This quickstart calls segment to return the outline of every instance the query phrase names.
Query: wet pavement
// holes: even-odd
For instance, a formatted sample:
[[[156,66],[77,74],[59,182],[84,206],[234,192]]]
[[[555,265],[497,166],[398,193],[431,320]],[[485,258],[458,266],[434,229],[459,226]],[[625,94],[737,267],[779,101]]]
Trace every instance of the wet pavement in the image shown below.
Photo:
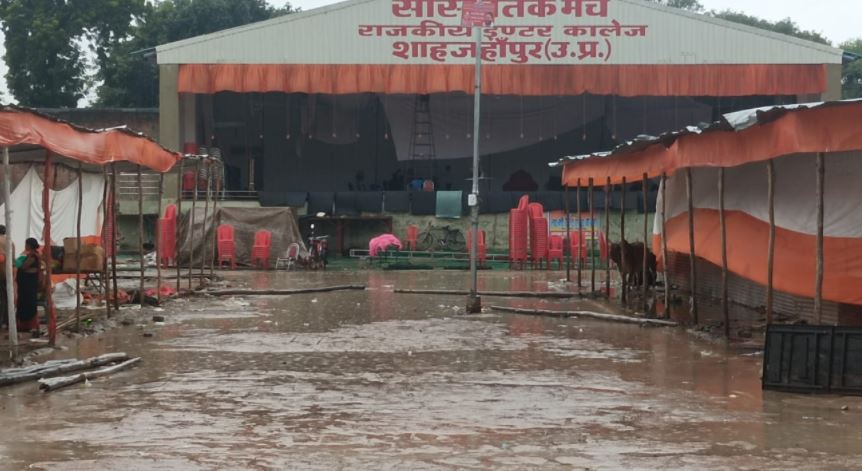
[[[97,336],[76,340],[56,357],[88,357],[120,350],[145,358],[140,367],[91,383],[44,395],[32,384],[0,390],[0,469],[115,470],[190,469],[678,469],[862,469],[862,400],[857,398],[815,397],[760,392],[761,357],[696,338],[683,329],[645,328],[578,319],[554,319],[490,313],[469,317],[461,315],[464,296],[395,295],[391,289],[465,289],[467,277],[463,272],[289,273],[239,273],[225,275],[237,285],[260,289],[366,283],[369,291],[271,297],[180,300],[167,308],[167,326],[126,326]],[[557,274],[483,272],[482,290],[565,290]],[[591,301],[486,300],[485,304],[552,309],[609,309]]]

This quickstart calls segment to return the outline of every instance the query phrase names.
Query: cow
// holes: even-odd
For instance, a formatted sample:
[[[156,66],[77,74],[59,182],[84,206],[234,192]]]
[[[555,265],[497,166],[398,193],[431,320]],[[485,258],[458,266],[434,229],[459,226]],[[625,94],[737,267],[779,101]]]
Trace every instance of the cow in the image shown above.
[[[623,239],[619,244],[615,243],[611,244],[609,254],[610,259],[618,266],[623,281],[630,286],[642,286],[644,281],[643,278],[643,262],[644,244],[640,242],[633,243],[629,243]],[[647,280],[648,286],[654,286],[657,276],[657,258],[651,251],[647,251]]]

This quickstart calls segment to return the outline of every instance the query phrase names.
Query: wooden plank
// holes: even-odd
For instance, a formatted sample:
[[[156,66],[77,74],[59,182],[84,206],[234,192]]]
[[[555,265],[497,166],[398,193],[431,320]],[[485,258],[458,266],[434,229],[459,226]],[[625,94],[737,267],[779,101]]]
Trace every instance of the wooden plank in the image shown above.
[[[56,311],[53,304],[52,261],[52,252],[51,247],[52,243],[51,232],[51,206],[50,190],[53,186],[54,182],[54,170],[52,160],[52,152],[47,151],[44,167],[42,202],[43,216],[43,230],[44,260],[46,267],[47,283],[45,283],[44,292],[49,321],[49,342],[52,346],[56,344],[57,326]]]
[[[124,361],[128,359],[127,353],[111,353],[83,360],[64,360],[47,362],[41,365],[36,365],[32,367],[0,371],[0,386],[8,386],[36,380],[55,375],[68,373],[102,366],[119,361]]]
[[[676,322],[664,320],[641,318],[619,315],[600,313],[588,311],[560,311],[514,308],[498,306],[491,306],[490,309],[495,311],[519,314],[563,318],[587,318],[612,322],[634,324],[646,326],[669,327],[678,327]]]
[[[14,259],[15,255],[12,240],[12,213],[11,204],[4,204],[4,215],[6,230],[6,243],[4,257],[6,279],[3,287],[6,291],[6,298],[7,304],[5,307],[7,314],[8,329],[9,333],[11,356],[13,360],[17,358],[18,340],[17,319],[15,307],[15,287],[13,274],[14,272]],[[4,172],[3,181],[3,202],[11,202],[11,173],[9,151],[9,147],[3,147],[3,168]]]
[[[107,242],[111,240],[111,236],[106,232],[109,225],[108,221],[110,217],[109,200],[109,188],[110,182],[109,178],[108,167],[104,165],[103,170],[103,175],[104,185],[102,203],[103,212],[102,223],[102,238],[106,252],[106,256],[103,265],[102,280],[103,278],[103,289],[105,298],[106,316],[112,318],[112,312],[110,299],[111,280],[109,276],[109,262],[107,256],[108,247]]]

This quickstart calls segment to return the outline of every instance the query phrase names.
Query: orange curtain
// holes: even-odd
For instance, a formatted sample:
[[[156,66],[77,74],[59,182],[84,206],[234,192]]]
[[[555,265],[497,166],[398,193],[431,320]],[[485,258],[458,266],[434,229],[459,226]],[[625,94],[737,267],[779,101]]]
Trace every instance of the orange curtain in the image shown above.
[[[664,171],[669,175],[679,169],[690,167],[732,167],[752,162],[765,161],[785,155],[797,153],[838,152],[862,149],[862,134],[859,123],[862,123],[862,102],[858,102],[789,112],[772,122],[751,127],[742,131],[711,131],[699,135],[693,134],[680,137],[669,147],[657,144],[638,151],[601,158],[592,158],[566,163],[563,175],[563,183],[573,187],[578,179],[604,181],[610,175],[613,184],[620,184],[624,177],[629,181],[640,181],[644,172],[651,178],[659,177]]]
[[[162,173],[169,171],[181,156],[164,148],[149,138],[124,130],[90,131],[31,112],[6,108],[0,112],[0,146],[10,146],[25,144],[40,146],[56,154],[88,164],[102,165],[114,162],[127,162],[141,165],[154,171]]]
[[[542,96],[592,94],[628,96],[731,96],[820,94],[827,90],[826,65],[760,65],[593,65],[571,66],[547,65],[487,65],[483,67],[483,92],[488,94]],[[473,93],[473,65],[412,65],[272,64],[182,64],[179,69],[178,91],[182,93],[212,94],[223,91],[340,94],[360,93],[423,94],[454,92]]]

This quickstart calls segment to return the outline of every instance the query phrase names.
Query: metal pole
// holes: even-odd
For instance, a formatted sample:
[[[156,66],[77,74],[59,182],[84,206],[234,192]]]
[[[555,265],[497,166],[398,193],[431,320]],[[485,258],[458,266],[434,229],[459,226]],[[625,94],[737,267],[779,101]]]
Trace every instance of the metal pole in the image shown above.
[[[102,228],[102,238],[106,256],[102,268],[102,281],[105,300],[106,314],[109,319],[111,316],[111,304],[109,300],[110,285],[110,281],[108,273],[109,269],[107,254],[108,247],[108,243],[111,237],[108,233],[108,221],[110,216],[109,203],[109,175],[107,166],[103,166],[103,178],[104,182],[102,207],[103,211]]]
[[[612,185],[611,184],[611,178],[607,177],[605,188],[605,197],[604,234],[606,247],[605,282],[605,293],[608,298],[610,298],[610,280],[611,276],[610,265],[610,216],[611,194]]]
[[[82,248],[81,237],[82,237],[81,224],[83,204],[83,184],[82,180],[83,176],[82,167],[82,163],[79,162],[77,172],[78,186],[77,184],[78,196],[77,203],[76,236],[76,251],[75,255],[76,269],[76,308],[75,313],[76,331],[80,333],[81,285],[80,281],[81,273],[81,252]]]
[[[571,246],[572,248],[571,240],[570,213],[569,194],[569,186],[565,184],[564,190],[566,221],[565,220],[566,230],[566,235],[565,239],[568,246],[566,249],[566,253],[568,254],[566,262],[566,278],[567,282],[571,282],[571,263],[572,259]]]
[[[49,323],[48,327],[49,341],[52,346],[56,344],[57,328],[56,312],[53,301],[53,285],[51,279],[53,270],[52,265],[51,216],[51,208],[50,191],[53,186],[54,180],[54,176],[52,160],[52,154],[49,150],[46,155],[43,183],[43,192],[42,196],[44,224],[43,230],[44,256],[45,261],[47,282],[45,286],[45,291],[46,309],[48,312]]]
[[[14,255],[12,236],[11,180],[11,173],[9,151],[8,147],[4,147],[3,152],[3,165],[4,173],[3,186],[4,212],[6,229],[5,266],[5,275],[6,305],[11,353],[13,359],[17,357],[18,347],[17,315],[15,310],[14,271],[13,261]]]
[[[159,182],[157,198],[156,240],[156,255],[157,277],[156,295],[158,304],[161,304],[162,270],[162,216],[162,197],[164,189],[164,173],[159,173]]]
[[[726,338],[730,339],[730,323],[729,304],[728,281],[727,235],[725,204],[725,168],[721,167],[719,170],[719,179],[718,183],[719,201],[720,229],[722,264],[722,301],[721,299],[725,334]]]
[[[143,193],[142,172],[142,166],[137,164],[137,173],[138,203],[139,241],[140,269],[140,286],[139,299],[141,308],[143,308],[145,303],[145,268],[144,235]]]
[[[643,213],[644,211],[643,222],[643,239],[642,270],[642,303],[645,311],[648,311],[648,305],[647,301],[648,291],[648,257],[650,252],[648,246],[649,242],[648,221],[648,174],[644,173],[642,179]]]
[[[817,325],[821,325],[823,321],[823,292],[824,270],[824,220],[825,206],[824,201],[825,179],[825,157],[823,152],[817,154],[817,206],[817,228],[816,251],[816,275],[815,298],[814,306]]]
[[[189,258],[190,256],[188,271],[188,287],[191,292],[192,289],[192,283],[194,260],[195,251],[194,248],[194,230],[196,215],[196,209],[198,197],[198,180],[200,169],[200,165],[199,161],[196,161],[195,166],[195,172],[192,207],[187,234],[188,234],[189,248]]]
[[[774,261],[776,232],[775,215],[775,186],[776,180],[775,169],[773,160],[767,161],[768,184],[768,195],[769,223],[770,227],[769,232],[768,255],[767,280],[766,320],[768,326],[773,322],[774,300]]]
[[[111,246],[112,282],[114,305],[115,310],[119,311],[118,284],[117,270],[118,232],[117,215],[118,204],[117,197],[118,193],[117,189],[118,183],[117,164],[113,162],[112,167],[111,190],[111,207],[112,229]]]
[[[624,305],[627,305],[628,295],[628,284],[626,266],[626,257],[623,251],[623,243],[626,239],[625,232],[626,206],[626,200],[627,182],[626,177],[622,177],[621,194],[620,221],[620,258],[622,277],[621,283],[622,287],[621,294],[621,300]]]
[[[467,313],[481,313],[481,299],[478,294],[478,275],[477,264],[479,229],[479,209],[478,205],[479,191],[479,156],[481,105],[481,96],[482,40],[483,28],[479,26],[474,26],[475,42],[475,73],[474,106],[473,155],[473,175],[472,194],[469,199],[471,207],[472,230],[473,236],[471,242],[470,267],[471,271],[471,290],[467,305]]]
[[[594,191],[594,181],[591,177],[588,182],[589,186],[588,203],[591,222],[590,233],[590,242],[589,249],[591,269],[591,294],[595,294],[596,290],[596,268],[595,251],[594,249],[596,232],[595,231]]]
[[[183,190],[182,186],[183,182],[183,169],[184,163],[183,159],[180,159],[177,179],[178,177],[177,192],[177,215],[175,223],[175,248],[176,280],[176,290],[178,295],[181,289],[181,265],[179,261],[180,257],[180,245],[181,247],[180,228],[179,221],[182,216],[182,210]]]
[[[663,173],[661,177],[661,197],[662,201],[661,212],[661,226],[662,248],[662,252],[665,280],[664,300],[665,318],[670,318],[670,289],[671,289],[667,239],[666,225],[667,213],[667,199],[666,194],[667,180],[667,176]]]
[[[696,298],[697,292],[696,267],[696,249],[695,244],[694,221],[693,186],[692,172],[690,168],[686,168],[686,183],[688,206],[689,241],[690,249],[690,285],[691,289],[690,306],[692,318],[694,324],[699,324],[699,317]]]
[[[208,235],[207,224],[209,217],[209,205],[211,193],[211,162],[207,159],[204,163],[204,167],[207,177],[207,183],[205,197],[205,209],[204,218],[202,226],[202,233],[201,242],[203,251],[200,270],[201,278],[202,279],[205,273],[207,262],[207,243]]]
[[[577,250],[576,254],[577,258],[577,267],[578,291],[580,292],[582,284],[583,255],[582,253],[582,234],[583,230],[581,212],[581,179],[578,177],[576,191],[577,189],[576,200],[578,227],[577,240]]]

